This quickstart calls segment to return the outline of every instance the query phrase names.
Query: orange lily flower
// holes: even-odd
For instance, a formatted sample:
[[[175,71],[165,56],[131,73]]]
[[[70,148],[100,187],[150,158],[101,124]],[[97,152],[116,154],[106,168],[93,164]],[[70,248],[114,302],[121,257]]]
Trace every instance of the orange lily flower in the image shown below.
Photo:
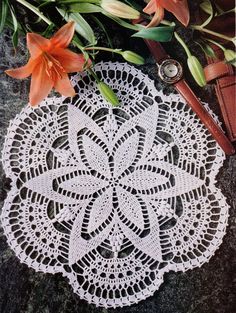
[[[30,58],[27,64],[19,68],[6,70],[6,73],[10,76],[15,78],[22,79],[32,75],[30,88],[29,101],[32,106],[34,106],[41,102],[49,93],[53,87],[61,94],[68,97],[73,97],[75,93],[73,86],[72,86],[67,73],[82,71],[84,69],[85,59],[83,54],[77,54],[67,49],[66,49],[70,43],[74,34],[75,24],[74,22],[68,22],[55,33],[51,39],[47,39],[38,34],[32,33],[27,33],[27,44],[30,54]],[[87,63],[90,65],[91,61]]]
[[[187,0],[151,0],[143,10],[146,13],[150,15],[154,13],[154,15],[151,21],[146,27],[150,27],[158,25],[164,17],[164,9],[165,9],[173,14],[183,25],[187,26],[189,22],[190,17],[188,5]]]

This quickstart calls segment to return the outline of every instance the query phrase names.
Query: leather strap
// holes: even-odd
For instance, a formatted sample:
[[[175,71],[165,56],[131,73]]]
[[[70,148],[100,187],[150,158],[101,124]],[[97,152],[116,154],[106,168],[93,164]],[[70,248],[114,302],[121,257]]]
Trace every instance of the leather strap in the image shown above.
[[[234,148],[222,130],[218,125],[210,114],[204,107],[197,97],[195,95],[184,79],[181,80],[174,84],[175,87],[180,94],[184,97],[186,101],[192,109],[195,112],[202,122],[207,128],[212,135],[226,154],[230,155],[236,153]],[[157,63],[164,60],[169,58],[168,54],[166,53],[160,43],[153,41],[149,40],[145,40],[146,43],[151,53],[154,57]]]
[[[166,52],[163,47],[159,44],[157,46],[157,42],[150,40],[144,40],[149,49],[153,56],[156,62],[156,63],[160,64],[163,60],[170,58],[170,57]]]
[[[231,140],[232,141],[236,141],[236,104],[235,97],[236,85],[236,81],[235,76],[228,76],[217,80],[216,85],[215,87],[217,96],[220,104],[221,110],[225,123],[227,130],[228,135]]]
[[[236,103],[235,98],[236,84],[236,80],[235,73],[233,67],[229,64],[225,64],[224,60],[224,56],[223,51],[216,46],[215,45],[211,45],[215,52],[217,58],[207,58],[208,64],[204,70],[206,75],[207,81],[215,83],[215,88],[218,99],[223,117],[226,127],[228,135],[231,141],[236,141]]]
[[[194,112],[195,112],[202,122],[207,128],[212,135],[216,140],[220,146],[224,151],[227,155],[231,155],[235,153],[235,149],[234,148],[230,142],[221,129],[209,113],[205,108],[200,102],[196,96],[190,88],[184,79],[181,80],[175,84],[175,86],[178,91],[185,99]]]
[[[208,83],[214,81],[215,79],[230,75],[233,75],[234,73],[231,65],[224,63],[226,62],[220,61],[219,62],[208,64],[204,69],[205,76]]]

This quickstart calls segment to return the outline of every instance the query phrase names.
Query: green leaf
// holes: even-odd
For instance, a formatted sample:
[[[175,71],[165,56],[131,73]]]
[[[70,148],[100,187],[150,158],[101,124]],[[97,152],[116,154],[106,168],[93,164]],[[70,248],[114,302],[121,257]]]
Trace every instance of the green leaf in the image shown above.
[[[11,14],[12,18],[14,33],[13,31],[12,39],[13,47],[16,48],[18,44],[18,23],[15,15],[12,9],[10,9]]]
[[[113,16],[105,11],[104,9],[101,13],[108,17],[114,21],[118,24],[128,29],[135,30],[135,31],[139,30],[144,27],[142,26],[137,24],[135,25],[129,23],[125,21],[118,17]]]
[[[103,11],[103,9],[101,7],[94,4],[88,3],[76,3],[68,6],[68,10],[69,12],[82,13],[98,13]]]
[[[58,5],[64,5],[62,4],[68,5],[76,3],[88,3],[99,4],[100,2],[100,0],[56,0]],[[51,0],[50,0],[51,2],[53,1]]]
[[[161,42],[166,42],[171,40],[173,35],[174,29],[176,27],[172,26],[161,26],[157,27],[147,28],[142,27],[144,28],[131,36],[134,37],[139,37],[141,38],[148,39]]]
[[[42,4],[41,2],[39,6],[36,7],[40,10],[41,10],[41,9],[46,7],[47,6],[52,4],[52,1],[51,0],[49,1],[44,1]]]
[[[51,36],[53,33],[55,25],[52,23],[49,25],[48,25],[44,32],[41,34],[42,36],[47,38],[51,37]]]
[[[137,1],[128,0],[124,0],[124,2],[132,7],[137,10],[141,12],[142,12],[143,8],[142,6],[137,3]]]
[[[86,69],[88,60],[89,60],[89,55],[87,51],[85,51],[82,43],[78,37],[77,34],[75,34],[72,40],[72,44],[76,47],[82,52],[84,56],[86,61],[84,65],[84,69]]]
[[[2,32],[5,25],[6,19],[7,19],[8,11],[8,1],[6,0],[2,0],[1,7],[1,11],[0,26],[0,33]]]
[[[78,34],[74,34],[73,40],[72,43],[76,45],[74,46],[76,46],[80,49],[83,50],[83,44],[77,35]]]
[[[215,52],[214,51],[211,47],[210,45],[205,42],[201,40],[197,40],[199,41],[195,41],[201,48],[205,55],[209,57],[216,58]]]
[[[67,22],[69,21],[73,21],[76,23],[75,28],[76,32],[88,41],[91,45],[95,45],[96,44],[96,40],[95,35],[92,29],[85,19],[78,13],[75,13],[67,14],[64,10],[57,8],[58,12],[64,17]]]
[[[97,23],[100,28],[101,29],[102,29],[107,39],[108,45],[109,47],[113,48],[112,40],[111,39],[106,29],[103,24],[96,16],[92,15],[92,17],[96,23]]]

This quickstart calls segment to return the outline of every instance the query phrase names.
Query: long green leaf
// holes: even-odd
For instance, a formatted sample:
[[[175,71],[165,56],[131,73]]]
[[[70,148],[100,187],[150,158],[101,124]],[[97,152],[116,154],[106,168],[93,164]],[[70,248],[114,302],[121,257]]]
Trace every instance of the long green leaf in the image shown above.
[[[68,5],[76,3],[88,3],[99,4],[100,2],[100,0],[57,0],[57,4],[60,5]],[[53,0],[49,0],[51,1]]]
[[[173,35],[174,29],[176,27],[172,26],[158,26],[160,27],[144,28],[131,36],[134,37],[139,37],[141,38],[148,39],[160,42],[166,42],[171,40]]]
[[[128,4],[128,5],[141,12],[143,9],[143,8],[139,3],[138,5],[137,1],[133,0],[124,0],[124,2]]]
[[[12,39],[13,47],[16,48],[18,44],[18,24],[17,19],[14,12],[13,11],[11,7],[10,10],[12,18],[13,25],[14,31],[12,37]]]
[[[205,41],[201,40],[196,40],[198,41],[195,41],[201,48],[205,55],[209,57],[216,58],[215,52],[214,51],[209,44],[208,45]]]
[[[8,1],[6,0],[2,0],[1,7],[1,12],[0,27],[0,33],[2,32],[5,25],[6,19],[7,19],[8,11]]]
[[[112,40],[111,39],[106,29],[103,24],[96,16],[92,15],[92,17],[96,23],[97,23],[100,28],[101,29],[102,29],[106,37],[108,42],[108,46],[112,48],[113,48]]]
[[[75,28],[76,32],[88,41],[91,45],[95,45],[96,44],[96,40],[95,35],[92,29],[85,19],[78,13],[73,13],[69,14],[65,11],[61,9],[57,8],[58,12],[64,17],[66,21],[74,21],[76,24]]]
[[[51,36],[52,36],[55,26],[52,22],[51,24],[47,26],[47,28],[43,31],[45,32],[41,33],[42,36],[47,38]]]
[[[103,11],[103,10],[100,6],[89,3],[76,3],[68,6],[68,10],[69,12],[82,13],[98,13]]]
[[[123,20],[122,19],[111,15],[104,10],[103,9],[102,14],[103,14],[108,17],[114,21],[118,24],[125,28],[137,31],[138,30],[142,28],[144,27],[138,24],[136,24],[134,25],[129,23]]]

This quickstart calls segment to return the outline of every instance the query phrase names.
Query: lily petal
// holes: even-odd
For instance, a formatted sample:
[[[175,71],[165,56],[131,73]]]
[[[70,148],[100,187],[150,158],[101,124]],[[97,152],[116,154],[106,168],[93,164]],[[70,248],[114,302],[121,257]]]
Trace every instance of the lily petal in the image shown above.
[[[152,18],[151,22],[146,26],[147,28],[156,26],[163,20],[164,16],[164,11],[163,7],[158,5],[154,15]]]
[[[85,59],[83,55],[84,54],[77,54],[67,49],[57,48],[51,52],[51,54],[52,56],[59,61],[62,66],[67,73],[78,72],[82,71],[84,69]],[[91,62],[89,59],[88,63],[88,67],[91,63]]]
[[[187,26],[189,22],[190,17],[188,5],[187,0],[176,1],[170,0],[159,0],[159,5],[160,5],[165,9],[172,13],[183,25]]]
[[[157,0],[151,0],[143,10],[143,12],[144,12],[150,15],[151,14],[153,14],[157,9],[158,3],[157,5]]]
[[[23,79],[31,75],[32,73],[34,68],[37,64],[36,60],[34,60],[30,58],[27,64],[21,67],[13,69],[6,70],[5,73],[10,76],[14,78],[21,79]]]
[[[75,28],[75,23],[72,21],[66,24],[57,31],[50,40],[51,44],[56,47],[65,48],[69,45],[73,37]]]
[[[29,99],[31,106],[35,106],[43,100],[49,93],[53,86],[53,83],[50,77],[47,75],[46,70],[46,66],[44,62],[39,63],[34,69],[32,73],[32,77],[31,82]]]
[[[46,51],[51,47],[50,40],[45,38],[38,34],[34,33],[27,33],[27,46],[33,59],[37,58],[43,51]]]
[[[73,97],[75,95],[75,91],[71,83],[67,74],[66,73],[62,73],[62,77],[61,79],[56,81],[54,86],[57,91],[62,95],[68,97]]]

